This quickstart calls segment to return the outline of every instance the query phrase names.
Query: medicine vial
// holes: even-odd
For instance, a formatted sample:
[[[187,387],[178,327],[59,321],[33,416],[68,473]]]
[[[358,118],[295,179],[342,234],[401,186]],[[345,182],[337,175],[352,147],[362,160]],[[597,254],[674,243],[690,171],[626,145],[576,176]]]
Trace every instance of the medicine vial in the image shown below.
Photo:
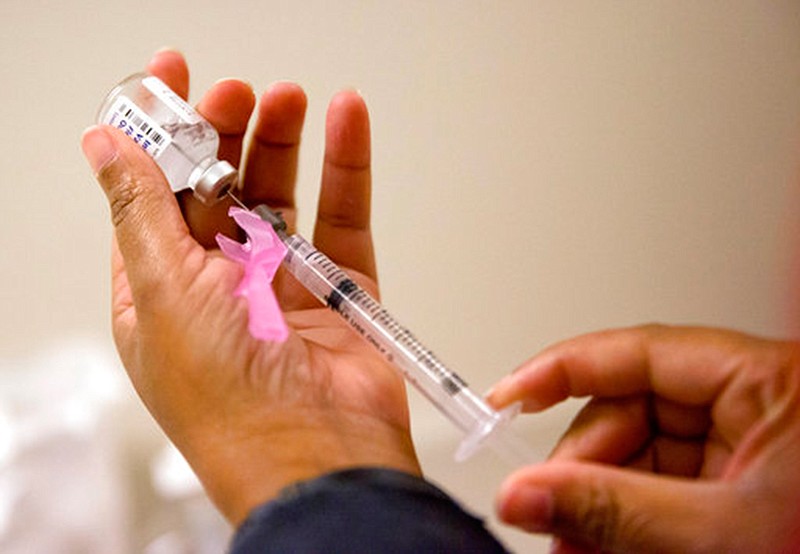
[[[163,82],[154,76],[141,73],[132,75],[121,82],[109,93],[99,108],[96,119],[98,123],[114,126],[122,130],[155,160],[166,177],[173,191],[191,189],[196,197],[206,204],[211,205],[224,197],[237,180],[237,171],[230,163],[216,159],[219,142],[219,136],[214,127]]]

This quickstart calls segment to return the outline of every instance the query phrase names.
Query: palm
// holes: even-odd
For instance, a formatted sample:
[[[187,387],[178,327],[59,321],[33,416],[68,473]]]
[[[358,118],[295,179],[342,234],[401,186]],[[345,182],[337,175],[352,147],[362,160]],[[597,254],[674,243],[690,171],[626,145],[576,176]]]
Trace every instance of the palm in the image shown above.
[[[255,351],[249,371],[265,373],[263,377],[268,389],[263,391],[275,403],[287,400],[286,391],[302,391],[300,396],[288,395],[292,400],[307,407],[326,405],[358,415],[378,416],[394,427],[408,428],[407,406],[402,378],[334,312],[323,305],[309,293],[282,267],[275,279],[274,288],[290,331],[290,339],[280,347],[277,364],[275,346],[253,339],[242,329],[231,330],[237,340],[246,340]],[[378,287],[374,279],[355,270],[343,268],[362,288],[377,297]],[[234,280],[240,276],[240,268],[232,268],[226,263],[218,269],[228,275],[232,271]],[[225,300],[232,310],[236,310],[241,302],[229,297]],[[218,283],[220,279],[211,277],[208,282]]]
[[[203,388],[220,392],[219,396],[205,399],[204,417],[214,420],[233,410],[250,411],[253,419],[259,419],[261,408],[311,410],[325,405],[332,410],[349,412],[355,417],[377,417],[393,428],[408,430],[408,415],[402,378],[333,312],[323,306],[286,273],[279,272],[274,286],[290,330],[290,336],[284,345],[260,341],[248,335],[245,302],[232,294],[243,272],[238,264],[196,244],[190,245],[186,265],[197,269],[185,276],[188,283],[154,305],[140,301],[135,305],[121,257],[115,252],[114,285],[114,330],[122,358],[129,369],[142,365],[158,368],[170,363],[170,370],[151,372],[155,379],[153,383],[137,382],[139,388],[166,390],[170,397],[160,401],[157,392],[151,402],[163,403],[152,411],[177,410],[174,418],[197,417],[194,413],[182,413],[183,407],[174,401],[175,392],[204,382]],[[377,286],[373,280],[355,271],[347,272],[366,290],[377,295]],[[232,406],[228,401],[232,390],[237,390],[236,399],[243,395],[253,401]],[[168,373],[176,381],[168,385],[164,380]],[[181,394],[188,400],[193,398],[192,391]]]

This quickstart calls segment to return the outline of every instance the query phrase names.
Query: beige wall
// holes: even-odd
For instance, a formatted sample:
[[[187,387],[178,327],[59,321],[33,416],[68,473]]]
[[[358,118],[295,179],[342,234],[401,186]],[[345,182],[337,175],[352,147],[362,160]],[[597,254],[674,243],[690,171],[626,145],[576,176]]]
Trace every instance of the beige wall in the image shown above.
[[[374,143],[374,216],[385,304],[480,392],[546,343],[589,330],[653,320],[729,326],[763,334],[785,334],[791,246],[797,229],[795,183],[800,116],[800,4],[793,1],[674,2],[616,1],[223,2],[204,0],[169,2],[43,2],[0,0],[0,57],[3,73],[0,149],[4,179],[0,222],[1,290],[0,357],[22,358],[62,337],[88,337],[108,345],[108,225],[105,202],[79,154],[78,139],[106,89],[123,76],[141,68],[153,50],[168,44],[184,51],[193,69],[193,99],[218,78],[236,75],[261,90],[274,80],[294,79],[304,86],[310,99],[299,187],[304,229],[309,229],[320,165],[323,115],[329,96],[342,87],[360,88],[371,109]],[[493,480],[477,491],[474,476],[490,471],[488,460],[453,470],[448,459],[450,430],[430,408],[415,399],[415,427],[430,473],[486,514],[490,511]],[[545,453],[575,407],[529,421],[532,442]],[[543,549],[544,541],[512,538],[516,545]]]

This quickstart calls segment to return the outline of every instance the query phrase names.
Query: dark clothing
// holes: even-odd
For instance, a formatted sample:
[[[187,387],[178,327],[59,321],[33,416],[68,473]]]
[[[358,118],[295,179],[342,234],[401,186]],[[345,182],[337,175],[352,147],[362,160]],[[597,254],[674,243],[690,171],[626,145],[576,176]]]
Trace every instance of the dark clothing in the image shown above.
[[[231,554],[292,553],[303,554],[330,553],[507,553],[505,549],[485,528],[482,521],[467,513],[442,491],[424,480],[408,474],[388,469],[364,468],[337,472],[287,488],[278,498],[255,509],[237,531],[232,544]]]

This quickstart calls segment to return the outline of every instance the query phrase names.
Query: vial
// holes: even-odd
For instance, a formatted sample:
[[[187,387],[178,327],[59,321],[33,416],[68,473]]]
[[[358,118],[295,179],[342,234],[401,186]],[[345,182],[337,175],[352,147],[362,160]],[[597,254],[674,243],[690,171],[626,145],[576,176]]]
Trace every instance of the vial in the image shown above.
[[[211,205],[222,199],[237,181],[237,171],[230,163],[216,159],[219,142],[219,136],[214,127],[157,77],[141,73],[130,76],[119,83],[107,96],[99,108],[96,119],[98,123],[110,125],[121,129],[157,162],[174,192],[191,189],[196,197],[206,204]]]

